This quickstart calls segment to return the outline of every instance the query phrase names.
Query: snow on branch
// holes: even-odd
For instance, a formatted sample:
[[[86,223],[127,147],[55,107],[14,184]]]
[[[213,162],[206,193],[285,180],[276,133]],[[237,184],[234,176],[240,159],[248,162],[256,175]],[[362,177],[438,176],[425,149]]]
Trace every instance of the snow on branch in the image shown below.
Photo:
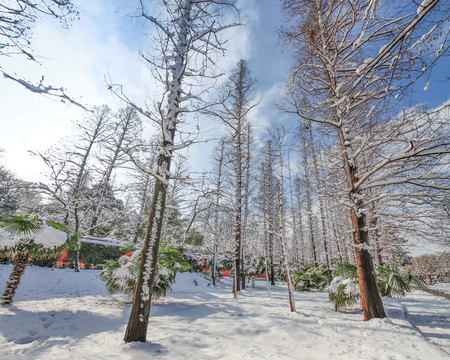
[[[8,79],[13,80],[32,92],[53,97],[61,99],[61,102],[68,102],[90,112],[92,111],[70,97],[65,93],[64,88],[60,87],[61,88],[56,88],[50,85],[44,85],[44,77],[42,77],[38,85],[34,85],[27,81],[22,79],[16,78],[10,75],[2,70],[0,70],[4,77]]]

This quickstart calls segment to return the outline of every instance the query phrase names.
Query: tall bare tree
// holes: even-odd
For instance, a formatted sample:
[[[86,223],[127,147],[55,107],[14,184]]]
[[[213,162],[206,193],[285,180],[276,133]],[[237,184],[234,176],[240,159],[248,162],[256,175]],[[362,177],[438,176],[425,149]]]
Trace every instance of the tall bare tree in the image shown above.
[[[245,185],[245,165],[246,152],[245,150],[250,134],[246,135],[246,131],[250,131],[248,113],[258,104],[253,101],[253,94],[256,82],[254,78],[252,78],[250,70],[246,61],[241,59],[232,73],[224,87],[220,106],[214,110],[214,115],[227,125],[233,154],[231,159],[234,166],[234,193],[235,223],[234,227],[235,249],[233,253],[233,293],[236,298],[245,280],[242,273],[241,257],[243,226],[243,216],[246,198],[244,193]]]
[[[368,0],[353,1],[341,0],[326,2],[318,0],[293,1],[284,0],[284,8],[291,24],[283,30],[284,39],[297,48],[295,56],[296,64],[292,70],[291,100],[294,110],[301,118],[319,123],[324,127],[334,129],[338,138],[348,195],[361,294],[365,320],[386,316],[378,290],[370,250],[365,197],[362,184],[368,180],[367,175],[361,172],[361,157],[364,147],[370,147],[371,143],[364,138],[371,124],[384,122],[389,125],[389,116],[393,117],[397,97],[427,71],[448,48],[448,29],[444,30],[448,17],[445,12],[436,11],[430,22],[423,20],[438,4],[437,0],[426,2],[418,8],[412,3],[400,10],[383,2]],[[384,166],[382,158],[375,168],[379,172]],[[440,27],[443,33],[435,36],[429,35]],[[394,163],[395,156],[388,161]]]
[[[149,212],[147,228],[141,255],[141,267],[139,271],[130,317],[124,338],[125,342],[138,341],[145,342],[151,305],[153,283],[157,269],[157,261],[169,182],[171,176],[170,169],[174,151],[185,147],[194,142],[194,139],[185,139],[177,143],[177,131],[190,112],[205,109],[208,105],[201,100],[206,88],[201,86],[202,80],[216,77],[213,58],[215,52],[223,52],[223,43],[220,39],[220,32],[235,25],[223,22],[225,11],[236,10],[234,1],[210,0],[171,0],[162,2],[152,1],[140,1],[140,13],[144,21],[155,28],[153,45],[156,49],[153,53],[143,55],[155,76],[161,83],[162,95],[160,101],[155,102],[155,109],[144,110],[130,101],[119,88],[112,86],[116,93],[134,106],[141,113],[157,125],[162,134],[158,143],[159,150],[156,169],[148,169],[138,161],[131,151],[134,162],[145,172],[150,173],[155,179],[152,201]]]

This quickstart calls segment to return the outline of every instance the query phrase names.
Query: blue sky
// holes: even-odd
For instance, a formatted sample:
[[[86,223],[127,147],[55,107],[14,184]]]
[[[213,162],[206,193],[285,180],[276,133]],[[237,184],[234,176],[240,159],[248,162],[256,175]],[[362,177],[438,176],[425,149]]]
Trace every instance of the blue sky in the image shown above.
[[[46,18],[34,27],[33,49],[40,57],[40,63],[36,64],[19,57],[1,58],[1,65],[6,71],[36,82],[43,76],[52,85],[65,87],[74,98],[90,106],[108,104],[114,109],[124,106],[107,90],[107,79],[123,84],[128,94],[139,103],[143,104],[147,96],[151,96],[153,85],[150,74],[139,58],[138,49],[144,48],[145,30],[139,22],[130,18],[129,14],[134,13],[135,0],[100,0],[94,1],[83,0],[77,1],[81,10],[81,20],[73,22],[69,29],[61,28],[59,22]],[[44,150],[70,134],[71,121],[82,117],[80,109],[32,93],[6,79],[0,78],[0,116],[2,124],[0,135],[0,147],[6,151],[1,161],[20,176],[28,180],[38,180],[44,167],[38,160],[29,156],[26,150]],[[240,58],[247,59],[253,75],[258,79],[257,98],[261,99],[261,104],[253,115],[257,130],[261,132],[273,121],[281,121],[292,127],[296,123],[296,118],[278,114],[273,107],[280,95],[284,78],[290,67],[289,48],[282,51],[278,44],[277,28],[282,24],[281,0],[241,0],[242,15],[247,26],[231,31],[227,56],[220,63],[225,72],[231,70]],[[449,83],[442,80],[450,78],[450,60],[446,59],[433,74],[427,91],[423,91],[425,80],[418,81],[412,102],[427,102],[432,106],[436,106],[449,99]],[[208,153],[215,144],[189,149],[192,171],[208,169]],[[221,127],[210,118],[201,123],[209,133]]]

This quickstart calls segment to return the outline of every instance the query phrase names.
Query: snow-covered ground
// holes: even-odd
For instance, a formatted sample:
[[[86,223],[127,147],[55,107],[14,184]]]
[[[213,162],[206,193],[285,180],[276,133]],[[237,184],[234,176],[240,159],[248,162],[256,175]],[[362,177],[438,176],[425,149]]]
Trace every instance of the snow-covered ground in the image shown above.
[[[14,300],[14,306],[0,306],[0,360],[31,359],[154,359],[405,359],[450,359],[450,307],[448,300],[418,291],[400,300],[384,299],[389,318],[363,322],[360,311],[341,313],[334,312],[325,292],[295,293],[297,312],[290,314],[286,287],[281,285],[271,289],[271,297],[267,299],[265,282],[257,282],[256,288],[244,291],[239,299],[233,300],[229,281],[224,281],[217,289],[208,285],[208,281],[198,275],[188,273],[178,276],[173,292],[153,305],[146,343],[124,344],[122,340],[130,310],[125,298],[120,295],[111,296],[106,292],[103,282],[97,278],[98,271],[86,270],[76,274],[73,270],[30,267],[26,271]],[[0,264],[0,284],[3,288],[12,266]]]

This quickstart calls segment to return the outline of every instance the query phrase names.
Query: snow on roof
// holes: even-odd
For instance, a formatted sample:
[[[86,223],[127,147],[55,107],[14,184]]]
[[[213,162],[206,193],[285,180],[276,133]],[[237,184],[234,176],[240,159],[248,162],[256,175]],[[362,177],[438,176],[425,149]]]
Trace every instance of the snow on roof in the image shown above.
[[[109,246],[122,247],[126,245],[124,242],[120,241],[110,238],[101,238],[90,236],[83,236],[81,239],[82,242],[89,243],[100,244],[105,246]]]

